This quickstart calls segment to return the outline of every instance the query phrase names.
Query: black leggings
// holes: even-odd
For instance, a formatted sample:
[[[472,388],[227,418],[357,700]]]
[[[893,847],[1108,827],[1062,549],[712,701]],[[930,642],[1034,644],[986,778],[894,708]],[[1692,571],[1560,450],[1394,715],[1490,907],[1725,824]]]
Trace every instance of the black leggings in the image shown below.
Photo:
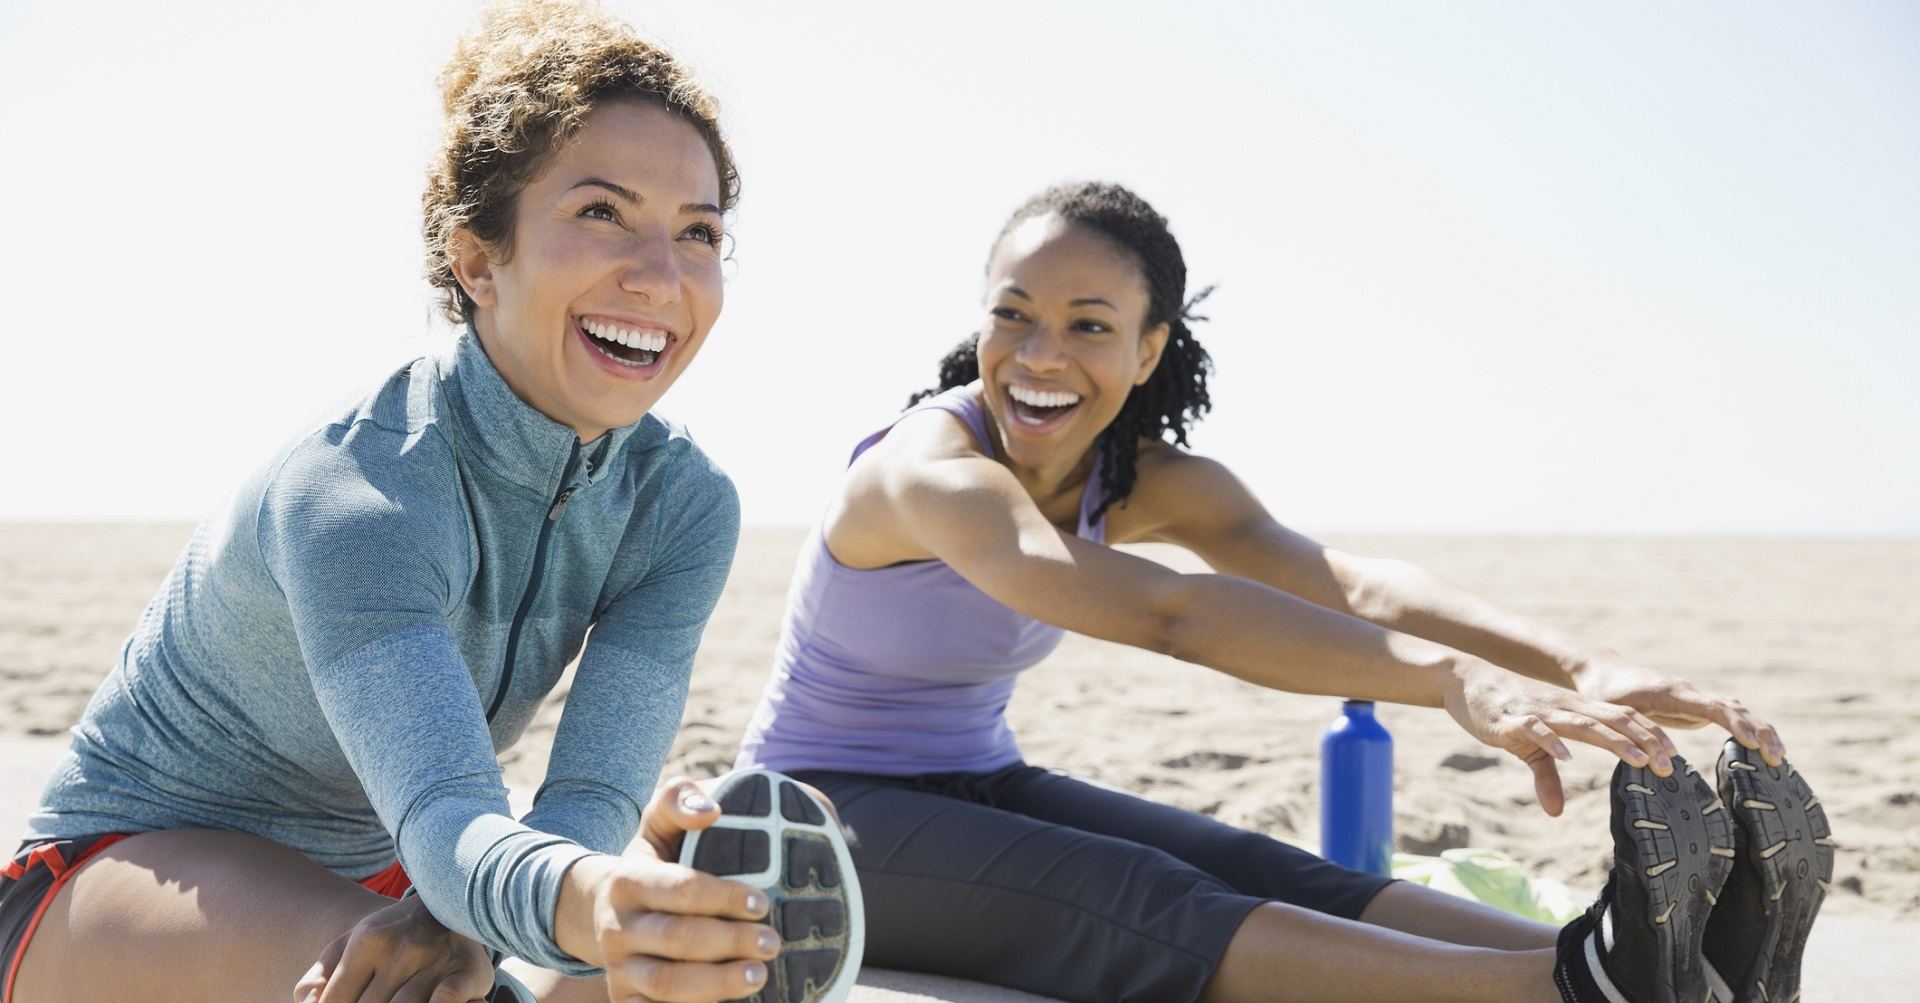
[[[839,809],[862,888],[866,917],[866,960],[876,966],[930,972],[996,984],[1069,1001],[1190,1001],[1196,999],[1247,913],[1264,901],[1278,901],[1353,920],[1390,879],[1349,870],[1271,838],[1053,771],[1019,763],[990,773],[955,773],[897,777],[799,770],[791,775],[824,791]]]

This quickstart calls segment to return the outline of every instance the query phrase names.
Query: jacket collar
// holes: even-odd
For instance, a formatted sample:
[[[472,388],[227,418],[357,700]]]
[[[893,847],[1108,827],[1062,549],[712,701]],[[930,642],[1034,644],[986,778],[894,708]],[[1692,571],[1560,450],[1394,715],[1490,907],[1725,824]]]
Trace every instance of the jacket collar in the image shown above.
[[[548,497],[569,483],[576,485],[598,482],[619,462],[627,440],[648,423],[646,417],[631,425],[613,429],[580,449],[578,460],[568,469],[577,439],[576,433],[524,402],[511,390],[487,355],[471,325],[459,337],[451,350],[436,360],[439,379],[449,400],[461,448],[499,476]]]

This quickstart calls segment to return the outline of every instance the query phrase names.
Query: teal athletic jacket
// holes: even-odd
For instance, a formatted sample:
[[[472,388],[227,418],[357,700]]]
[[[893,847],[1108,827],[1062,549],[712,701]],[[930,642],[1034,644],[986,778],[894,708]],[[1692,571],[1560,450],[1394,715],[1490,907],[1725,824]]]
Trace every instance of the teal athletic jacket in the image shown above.
[[[598,972],[557,948],[553,924],[563,872],[587,853],[619,854],[633,836],[681,718],[698,639],[723,587],[737,543],[739,512],[734,486],[680,428],[651,415],[588,444],[515,397],[469,330],[446,357],[417,359],[344,416],[294,443],[247,483],[230,506],[201,523],[86,709],[29,825],[29,839],[195,827],[246,832],[284,843],[348,879],[369,876],[400,860],[432,914],[451,929],[537,964],[579,976]],[[518,738],[585,642],[543,784],[526,818],[513,819],[496,754]]]

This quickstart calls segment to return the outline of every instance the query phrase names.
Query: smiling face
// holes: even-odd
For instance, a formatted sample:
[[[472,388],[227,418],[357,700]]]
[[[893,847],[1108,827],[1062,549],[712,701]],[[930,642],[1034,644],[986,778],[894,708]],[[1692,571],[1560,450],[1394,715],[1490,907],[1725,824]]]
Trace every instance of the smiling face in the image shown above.
[[[1015,466],[1054,470],[1077,464],[1120,411],[1133,387],[1145,382],[1155,369],[1169,332],[1165,323],[1144,330],[1150,295],[1134,255],[1096,231],[1047,214],[1024,221],[1006,234],[989,262],[986,304],[989,315],[978,341],[977,352],[987,406],[998,424],[1005,457]]]
[[[597,107],[585,117],[579,129],[517,197],[512,245],[506,254],[484,248],[467,233],[456,237],[453,272],[475,304],[474,327],[490,359],[519,398],[589,441],[611,428],[636,422],[652,408],[695,357],[722,306],[720,190],[713,157],[701,133],[682,117],[652,103],[620,99]]]

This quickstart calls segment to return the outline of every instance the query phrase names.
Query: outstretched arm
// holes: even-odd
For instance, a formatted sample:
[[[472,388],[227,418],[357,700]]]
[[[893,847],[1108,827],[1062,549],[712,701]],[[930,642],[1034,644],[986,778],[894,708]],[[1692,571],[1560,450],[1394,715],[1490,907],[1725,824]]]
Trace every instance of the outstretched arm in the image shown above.
[[[1405,561],[1357,556],[1324,546],[1279,524],[1237,478],[1220,463],[1167,449],[1154,456],[1154,477],[1140,490],[1141,537],[1178,544],[1195,552],[1220,572],[1260,581],[1377,624],[1476,655],[1504,668],[1606,701],[1630,706],[1665,726],[1696,727],[1712,721],[1728,729],[1739,741],[1776,763],[1785,752],[1774,729],[1748,712],[1737,699],[1705,693],[1687,681],[1638,668],[1613,651],[1587,649],[1565,633],[1507,610],[1440,576]]]
[[[1563,738],[1595,744],[1633,763],[1665,771],[1671,746],[1655,725],[1633,711],[1505,671],[1480,657],[1315,604],[1263,583],[1228,574],[1186,574],[1061,532],[1047,520],[1009,471],[986,457],[964,450],[942,453],[938,442],[907,439],[893,444],[859,475],[848,504],[865,540],[888,540],[897,553],[935,556],[995,599],[1020,612],[1074,631],[1194,661],[1270,688],[1444,708],[1477,739],[1513,753],[1534,768],[1543,806],[1556,814],[1562,801],[1553,759],[1567,756]]]

